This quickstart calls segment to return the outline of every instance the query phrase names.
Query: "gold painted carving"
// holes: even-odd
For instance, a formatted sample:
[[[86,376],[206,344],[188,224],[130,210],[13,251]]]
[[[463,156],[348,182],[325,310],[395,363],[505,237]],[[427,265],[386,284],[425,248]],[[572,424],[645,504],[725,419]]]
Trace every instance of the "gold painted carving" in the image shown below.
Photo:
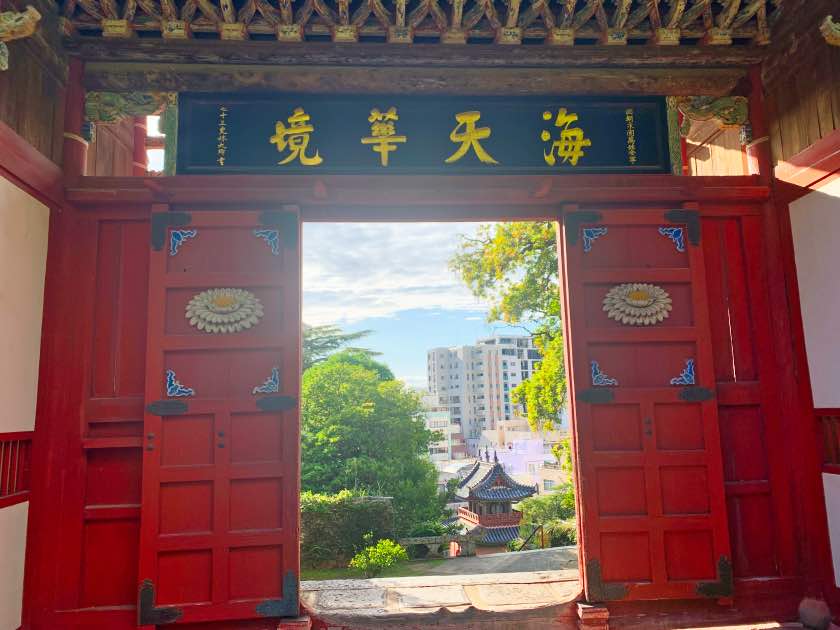
[[[6,42],[31,36],[35,31],[42,16],[33,6],[28,6],[24,12],[10,11],[0,13],[0,71],[8,70],[8,50]]]
[[[823,21],[820,26],[820,31],[828,44],[835,46],[840,46],[840,22],[835,22],[832,15],[828,15]]]
[[[603,309],[609,318],[625,325],[648,326],[660,323],[669,316],[672,306],[672,300],[668,292],[656,285],[644,283],[627,283],[612,287],[603,299]]]

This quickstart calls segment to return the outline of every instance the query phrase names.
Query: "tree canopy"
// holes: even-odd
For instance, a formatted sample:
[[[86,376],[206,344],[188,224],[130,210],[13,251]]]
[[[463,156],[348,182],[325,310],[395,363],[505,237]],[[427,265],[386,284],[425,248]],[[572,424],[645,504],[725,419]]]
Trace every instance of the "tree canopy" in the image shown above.
[[[332,354],[354,342],[369,335],[372,331],[364,330],[345,334],[337,325],[329,325],[311,326],[304,324],[303,329],[303,371],[325,360]],[[375,352],[361,348],[346,348],[375,357]]]
[[[460,250],[450,261],[451,268],[458,273],[475,296],[492,302],[488,320],[521,325],[533,335],[542,355],[538,369],[513,391],[513,400],[526,405],[529,424],[533,430],[551,429],[566,400],[566,383],[561,322],[561,300],[558,273],[555,224],[551,222],[514,222],[482,225],[474,237],[462,237]]]
[[[395,376],[389,367],[383,363],[374,359],[371,352],[354,348],[339,351],[331,355],[324,360],[323,364],[326,365],[341,363],[363,367],[376,373],[380,380],[386,381],[391,380],[395,380]]]
[[[418,522],[437,519],[442,514],[437,489],[437,472],[426,456],[432,433],[424,427],[420,398],[396,380],[383,378],[383,370],[362,365],[353,353],[349,353],[350,361],[342,360],[343,352],[308,369],[302,377],[302,489],[317,492],[333,493],[344,489],[357,490],[394,497],[397,532],[402,533]]]

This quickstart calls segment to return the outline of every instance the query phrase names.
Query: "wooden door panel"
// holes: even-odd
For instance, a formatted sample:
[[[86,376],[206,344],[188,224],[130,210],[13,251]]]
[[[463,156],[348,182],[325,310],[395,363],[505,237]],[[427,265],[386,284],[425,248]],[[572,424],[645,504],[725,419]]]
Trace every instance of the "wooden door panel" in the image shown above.
[[[139,625],[292,616],[298,613],[298,565],[299,421],[297,407],[300,368],[299,329],[300,304],[299,219],[294,210],[262,213],[233,211],[168,212],[164,209],[153,214],[147,352],[139,595]]]
[[[714,371],[698,214],[690,211],[642,210],[618,210],[607,212],[572,212],[565,215],[559,242],[564,273],[565,318],[575,434],[585,590],[589,601],[731,596],[732,581],[717,411],[714,396]],[[646,310],[652,296],[659,298],[662,307]]]

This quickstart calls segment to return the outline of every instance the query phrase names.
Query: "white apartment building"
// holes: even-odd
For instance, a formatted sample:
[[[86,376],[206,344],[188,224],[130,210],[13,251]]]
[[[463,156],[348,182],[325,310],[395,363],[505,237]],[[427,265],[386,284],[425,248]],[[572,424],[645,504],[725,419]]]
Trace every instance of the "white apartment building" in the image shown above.
[[[532,374],[540,357],[531,337],[523,335],[500,335],[478,340],[475,345],[432,349],[427,352],[427,379],[429,392],[438,397],[440,404],[448,407],[452,421],[461,425],[469,454],[475,454],[482,436],[482,431],[495,429],[498,422],[503,421],[524,413],[524,409],[511,402],[511,391]]]
[[[452,419],[449,407],[440,403],[438,396],[429,394],[421,397],[425,408],[424,419],[426,428],[441,434],[441,440],[436,441],[429,444],[429,456],[432,461],[438,462],[462,459],[467,456],[465,443],[460,423],[455,423]]]

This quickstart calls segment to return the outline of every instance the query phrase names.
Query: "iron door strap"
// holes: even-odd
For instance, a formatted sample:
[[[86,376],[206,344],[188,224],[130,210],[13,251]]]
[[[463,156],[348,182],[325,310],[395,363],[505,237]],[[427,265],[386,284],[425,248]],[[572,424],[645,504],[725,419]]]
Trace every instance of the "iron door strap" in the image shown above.
[[[698,386],[689,386],[681,389],[679,396],[682,400],[689,402],[703,402],[715,398],[715,394],[711,389]]]
[[[155,588],[152,580],[146,579],[140,584],[138,595],[137,618],[138,626],[144,626],[149,625],[154,626],[174,623],[183,616],[183,610],[175,606],[155,607]]]
[[[592,404],[605,404],[613,402],[615,397],[613,389],[609,388],[590,388],[580,392],[577,396],[577,401]]]
[[[154,251],[158,251],[162,250],[166,242],[166,235],[168,227],[179,227],[191,224],[191,214],[184,212],[153,212],[151,218],[151,245]]]
[[[689,243],[695,246],[700,245],[701,234],[700,213],[696,210],[675,209],[675,210],[666,211],[664,217],[668,222],[685,224],[687,229],[687,235]]]
[[[261,617],[297,617],[299,614],[299,581],[297,575],[291,570],[285,574],[283,581],[282,590],[283,595],[282,599],[270,599],[262,601],[257,605],[255,610],[257,615]]]
[[[175,400],[159,400],[151,403],[146,406],[146,411],[152,415],[163,416],[167,416],[182,415],[188,412],[188,405],[186,402]]]
[[[293,409],[297,406],[297,398],[290,396],[268,396],[256,399],[256,404],[259,409],[263,411],[287,411]]]
[[[277,228],[284,245],[288,248],[296,248],[298,239],[298,216],[295,212],[281,211],[265,211],[260,214],[259,222],[263,226]]]
[[[581,226],[586,223],[596,223],[602,220],[602,213],[595,211],[574,211],[566,214],[563,219],[565,227],[566,238],[568,245],[573,246],[576,244],[579,238]]]

